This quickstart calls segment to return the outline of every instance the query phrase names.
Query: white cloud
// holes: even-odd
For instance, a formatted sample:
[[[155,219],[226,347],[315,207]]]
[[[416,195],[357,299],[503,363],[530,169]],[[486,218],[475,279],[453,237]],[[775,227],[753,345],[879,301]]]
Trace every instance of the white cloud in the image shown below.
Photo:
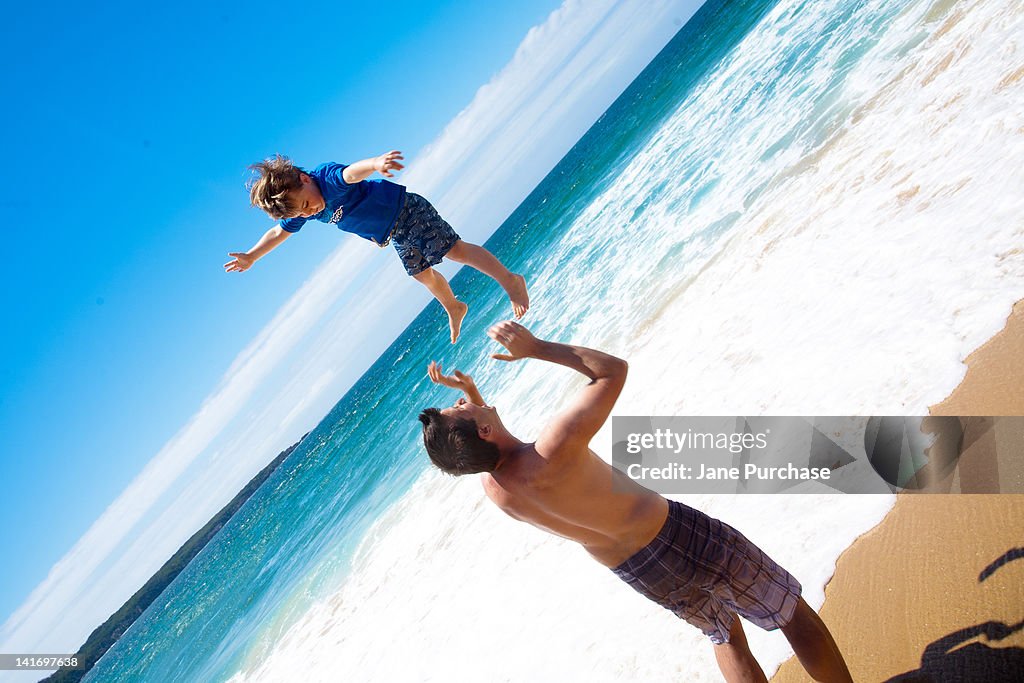
[[[334,251],[235,360],[218,386],[196,413],[98,519],[0,628],[0,652],[69,652],[128,598],[188,537],[222,507],[254,473],[328,411],[336,400],[370,365],[430,299],[421,288],[365,242],[349,239]],[[482,242],[523,199],[671,37],[700,3],[690,0],[591,2],[570,0],[527,34],[511,62],[476,94],[475,98],[409,168],[404,182],[432,199],[469,240]]]
[[[702,3],[692,0],[632,1],[615,3],[568,0],[541,25],[531,29],[509,64],[476,94],[472,102],[415,161],[404,179],[411,187],[431,198],[453,224],[471,226],[473,240],[490,234],[545,176]]]

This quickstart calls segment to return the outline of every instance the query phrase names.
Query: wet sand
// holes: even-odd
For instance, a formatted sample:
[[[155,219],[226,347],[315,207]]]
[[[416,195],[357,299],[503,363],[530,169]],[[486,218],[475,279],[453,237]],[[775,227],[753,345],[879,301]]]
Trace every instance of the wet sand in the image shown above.
[[[838,560],[835,575],[827,586],[821,614],[847,659],[855,681],[921,680],[1005,681],[1024,680],[1024,495],[927,495],[901,494],[892,510],[879,526],[857,540]],[[929,408],[933,415],[1024,415],[1024,300],[1017,303],[1003,330],[968,357],[966,377],[947,399]],[[959,471],[947,478],[952,491],[978,490],[974,474],[998,468],[1005,473],[1008,460],[1024,458],[1024,434],[1018,425],[1012,429],[990,430],[964,453]],[[771,680],[784,683],[810,680],[792,657]]]
[[[966,361],[968,371],[963,381],[944,401],[930,408],[931,413],[937,415],[1024,415],[1024,299],[1016,303],[1003,330],[971,354]]]

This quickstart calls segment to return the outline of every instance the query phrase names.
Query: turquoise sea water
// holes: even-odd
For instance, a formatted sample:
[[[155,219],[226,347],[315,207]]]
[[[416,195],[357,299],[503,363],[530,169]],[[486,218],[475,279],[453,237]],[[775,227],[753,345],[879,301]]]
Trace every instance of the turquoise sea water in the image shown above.
[[[921,45],[949,12],[949,2],[789,2],[737,0],[708,2],[489,240],[487,245],[509,268],[527,275],[534,306],[526,320],[537,334],[616,350],[645,329],[703,273],[709,273],[742,223],[756,212],[812,199],[782,192],[834,150],[842,134],[870,113],[873,99],[904,59]],[[451,403],[453,395],[427,381],[424,368],[432,358],[472,372],[485,391],[500,395],[511,386],[515,371],[487,360],[493,349],[484,330],[508,315],[508,300],[491,280],[466,269],[453,280],[453,289],[472,307],[457,347],[449,346],[446,320],[436,303],[427,307],[219,534],[93,669],[88,681],[224,681],[253,670],[273,656],[276,644],[288,630],[350,578],[353,558],[376,522],[420,480],[430,466],[421,446],[417,414],[422,407]],[[365,680],[360,672],[340,671],[334,680]],[[384,623],[401,615],[379,615]]]
[[[431,304],[381,357],[210,544],[95,667],[87,680],[225,680],[236,672],[250,640],[260,637],[267,622],[280,619],[277,610],[297,591],[312,600],[340,580],[353,549],[372,521],[402,494],[430,464],[422,450],[417,413],[423,407],[450,402],[450,397],[427,381],[424,370],[430,359],[450,357],[446,321],[437,304]],[[602,180],[626,160],[631,149],[644,141],[708,68],[774,3],[750,2],[708,3],[486,244],[510,269],[529,276],[536,265],[546,260],[549,241],[556,241],[600,189]],[[454,362],[460,367],[472,367],[493,351],[483,335],[488,325],[507,316],[507,299],[492,281],[467,268],[453,279],[453,289],[472,306]],[[567,263],[578,256],[572,251],[564,255]],[[576,316],[588,314],[582,305]]]

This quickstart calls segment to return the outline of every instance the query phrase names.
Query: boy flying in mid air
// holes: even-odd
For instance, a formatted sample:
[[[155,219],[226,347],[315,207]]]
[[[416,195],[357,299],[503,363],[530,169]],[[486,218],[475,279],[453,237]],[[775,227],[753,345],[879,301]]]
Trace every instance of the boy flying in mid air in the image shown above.
[[[627,362],[600,351],[537,339],[524,327],[509,320],[492,327],[487,334],[507,350],[491,357],[505,361],[533,358],[572,368],[591,379],[567,411],[550,419],[535,442],[523,442],[507,430],[494,407],[487,406],[471,377],[457,371],[445,376],[439,364],[431,363],[427,372],[433,382],[463,391],[464,397],[445,410],[430,408],[421,412],[425,447],[434,465],[452,475],[480,473],[485,494],[507,515],[581,544],[593,558],[645,596],[703,631],[712,641],[718,665],[727,682],[766,682],[765,675],[748,648],[738,614],[767,630],[781,629],[807,673],[818,682],[847,683],[852,680],[844,661],[826,626],[802,598],[799,582],[735,529],[698,511],[645,488],[605,462],[589,449],[589,442],[607,420],[626,380]]]
[[[340,229],[370,240],[382,248],[393,242],[407,273],[423,284],[440,303],[448,314],[452,343],[456,343],[468,306],[456,298],[447,280],[433,268],[445,258],[471,266],[496,280],[509,296],[515,316],[520,318],[530,306],[524,277],[512,273],[484,248],[463,241],[427,200],[402,186],[385,180],[365,180],[376,171],[389,178],[404,167],[400,151],[391,152],[348,165],[325,163],[308,172],[294,165],[280,154],[249,167],[260,175],[249,184],[251,203],[281,223],[266,232],[260,240],[246,252],[228,253],[232,260],[224,264],[226,272],[243,272],[301,228],[309,219],[336,224]]]

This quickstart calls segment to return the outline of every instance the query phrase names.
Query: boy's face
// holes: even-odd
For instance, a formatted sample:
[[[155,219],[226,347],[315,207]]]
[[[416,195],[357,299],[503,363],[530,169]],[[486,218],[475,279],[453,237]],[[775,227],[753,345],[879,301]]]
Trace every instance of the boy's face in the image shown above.
[[[302,185],[300,189],[292,192],[291,195],[295,202],[296,210],[295,217],[300,217],[307,218],[323,211],[326,205],[321,193],[315,181],[304,172],[301,177]]]

